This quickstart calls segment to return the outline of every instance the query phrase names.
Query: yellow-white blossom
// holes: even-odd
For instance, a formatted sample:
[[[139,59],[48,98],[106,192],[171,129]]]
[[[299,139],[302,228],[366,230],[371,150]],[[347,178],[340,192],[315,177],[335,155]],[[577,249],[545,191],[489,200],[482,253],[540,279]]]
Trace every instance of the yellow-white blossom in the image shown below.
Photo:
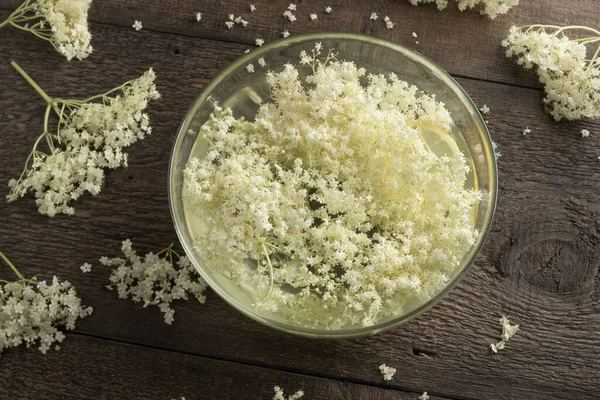
[[[0,27],[7,25],[11,25],[21,30],[30,32],[39,38],[49,41],[59,53],[66,57],[69,61],[75,58],[82,60],[92,53],[91,38],[88,25],[88,11],[92,0],[25,0],[4,22],[0,23]]]
[[[333,329],[348,325],[371,326],[381,319],[396,316],[411,302],[428,300],[446,284],[477,236],[471,222],[473,205],[478,202],[479,193],[464,188],[468,167],[462,154],[438,157],[428,147],[411,121],[427,121],[449,130],[452,124],[451,116],[443,104],[393,75],[371,75],[351,62],[336,61],[331,53],[324,62],[318,58],[322,46],[318,42],[311,56],[302,51],[299,66],[287,64],[280,73],[268,72],[266,77],[272,101],[262,103],[252,121],[235,117],[230,109],[217,108],[199,132],[211,144],[204,159],[192,158],[185,169],[183,194],[186,206],[207,224],[195,239],[195,249],[207,266],[223,273],[239,286],[252,288],[256,309],[282,313],[292,323]],[[257,261],[249,266],[248,259]]]
[[[491,19],[495,19],[498,15],[507,13],[511,8],[519,4],[519,0],[456,0],[459,10],[463,11],[467,9],[472,9],[480,6],[482,14],[488,15]],[[409,0],[413,5],[417,5],[420,3],[436,3],[438,9],[441,10],[445,9],[448,5],[448,0]]]
[[[546,110],[558,121],[563,119],[574,120],[585,118],[600,118],[600,47],[594,47],[597,51],[589,58],[586,45],[590,44],[596,46],[600,39],[600,31],[585,27],[564,27],[540,25],[531,25],[522,27],[512,26],[508,36],[502,43],[507,48],[506,57],[517,57],[517,63],[527,69],[535,69],[540,81],[544,86],[546,96],[544,102]],[[581,37],[571,40],[566,34],[579,32],[592,35],[588,37]]]
[[[181,256],[173,250],[172,245],[157,253],[148,253],[143,258],[137,255],[130,240],[128,239],[122,242],[122,251],[127,259],[102,257],[99,262],[105,266],[112,266],[116,267],[109,278],[110,283],[106,288],[110,290],[116,289],[119,297],[123,299],[130,298],[135,302],[142,302],[144,308],[151,305],[158,306],[163,315],[164,322],[171,325],[174,320],[174,311],[171,306],[172,301],[180,299],[187,300],[189,296],[195,297],[198,302],[202,304],[206,301],[204,292],[207,287],[206,282],[200,277],[187,256]]]
[[[5,280],[0,280],[0,352],[7,348],[16,347],[24,343],[27,347],[35,345],[44,355],[54,342],[61,342],[66,337],[59,328],[64,327],[65,330],[73,330],[78,319],[86,317],[92,313],[92,308],[83,306],[73,286],[67,281],[61,282],[55,275],[50,284],[45,281],[39,281],[35,278],[25,279],[11,262],[0,251],[0,256],[17,276],[19,280],[12,282]]]
[[[14,67],[31,83],[47,102],[43,132],[36,141],[20,177],[9,181],[10,193],[6,196],[9,202],[15,201],[29,192],[34,193],[39,212],[46,215],[67,214],[71,215],[75,212],[70,202],[79,198],[86,192],[96,195],[102,190],[105,168],[113,169],[122,166],[127,166],[128,155],[123,149],[152,133],[148,115],[144,113],[149,101],[160,97],[154,84],[155,74],[151,69],[138,78],[106,93],[83,100],[68,100],[50,97],[14,62]],[[54,133],[49,127],[49,117],[51,113],[55,114],[60,121]],[[45,152],[40,149],[43,142],[48,148]],[[110,97],[115,92],[121,92],[118,96]]]

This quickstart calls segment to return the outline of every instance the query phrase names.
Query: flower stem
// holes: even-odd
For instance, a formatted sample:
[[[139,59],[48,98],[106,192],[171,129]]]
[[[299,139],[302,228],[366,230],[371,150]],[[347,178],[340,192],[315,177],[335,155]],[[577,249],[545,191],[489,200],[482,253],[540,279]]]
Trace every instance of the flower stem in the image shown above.
[[[1,23],[0,24],[0,29],[6,25],[8,25],[10,22],[11,18],[10,17],[6,19],[6,20]]]
[[[25,279],[20,273],[17,269],[5,255],[0,251],[0,259],[1,257],[12,270],[13,270],[20,280],[25,280]]]
[[[39,86],[16,62],[12,61],[11,60],[11,64],[20,74],[40,95],[47,103],[48,104],[54,106],[54,100],[43,91]]]

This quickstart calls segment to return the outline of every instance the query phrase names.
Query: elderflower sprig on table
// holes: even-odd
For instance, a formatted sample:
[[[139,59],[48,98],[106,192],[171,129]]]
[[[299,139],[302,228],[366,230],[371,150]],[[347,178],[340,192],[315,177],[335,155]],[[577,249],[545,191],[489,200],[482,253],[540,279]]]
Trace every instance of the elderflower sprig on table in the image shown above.
[[[0,280],[0,351],[23,344],[29,347],[33,345],[39,345],[38,349],[45,354],[54,342],[61,342],[65,337],[64,333],[57,328],[63,327],[67,330],[74,330],[76,320],[92,314],[92,308],[83,306],[73,286],[67,281],[60,282],[55,275],[50,285],[43,281],[38,281],[35,277],[27,280],[1,251],[0,258],[11,268],[18,278],[17,281]]]
[[[457,5],[460,11],[464,11],[467,9],[472,9],[479,5],[483,8],[479,12],[483,15],[488,15],[491,19],[495,19],[498,15],[507,13],[511,8],[519,4],[519,0],[457,0]],[[448,0],[409,0],[413,5],[417,5],[420,3],[436,3],[438,9],[441,10],[445,9],[448,5]]]
[[[540,81],[544,85],[546,95],[544,102],[546,110],[558,121],[562,119],[573,120],[584,118],[600,118],[600,31],[584,26],[568,26],[564,27],[549,25],[530,25],[520,27],[512,26],[508,36],[501,44],[508,49],[505,56],[510,57],[516,56],[518,64],[529,70],[535,68]],[[587,56],[589,44],[594,46],[595,50],[591,57]],[[568,34],[578,38],[571,39]]]
[[[31,33],[37,37],[50,42],[56,50],[70,61],[74,58],[81,60],[87,57],[92,52],[91,37],[88,27],[88,11],[92,0],[25,0],[4,22],[0,23],[0,28],[9,25],[21,30]]]
[[[122,150],[151,133],[148,115],[143,113],[149,101],[160,97],[154,83],[155,75],[151,68],[139,78],[128,82],[105,93],[82,100],[70,100],[50,97],[13,61],[13,66],[47,102],[42,133],[35,142],[32,150],[25,162],[24,169],[19,178],[9,180],[10,191],[7,197],[9,203],[22,197],[28,192],[34,193],[39,212],[52,217],[57,214],[74,214],[74,209],[69,204],[87,192],[96,195],[101,191],[104,175],[104,168],[112,169],[127,165],[128,155]],[[57,129],[53,133],[49,127],[51,114],[55,114],[58,119]],[[40,150],[41,143],[47,144],[47,152]],[[111,98],[117,91],[122,93]]]
[[[155,254],[151,252],[140,258],[133,249],[131,241],[128,239],[122,242],[122,251],[127,259],[102,257],[99,262],[105,266],[116,266],[109,279],[110,284],[105,287],[110,290],[117,290],[119,298],[124,299],[130,298],[135,302],[143,302],[143,308],[155,304],[164,315],[164,322],[171,325],[174,320],[174,311],[171,307],[171,302],[180,299],[187,300],[189,295],[193,295],[202,305],[206,300],[204,293],[207,286],[206,282],[200,277],[187,256],[178,254],[173,248],[173,244]]]

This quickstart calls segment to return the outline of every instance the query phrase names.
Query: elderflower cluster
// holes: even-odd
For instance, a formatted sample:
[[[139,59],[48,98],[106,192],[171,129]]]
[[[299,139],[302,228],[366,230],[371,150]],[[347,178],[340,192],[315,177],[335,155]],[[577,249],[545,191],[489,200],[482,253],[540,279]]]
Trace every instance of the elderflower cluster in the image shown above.
[[[10,203],[22,197],[28,192],[33,192],[40,213],[50,216],[63,213],[70,215],[74,214],[74,210],[70,203],[80,197],[86,192],[96,195],[101,191],[105,168],[113,169],[122,166],[127,166],[127,154],[122,150],[151,133],[148,115],[144,112],[149,100],[156,99],[160,96],[154,84],[155,74],[151,68],[139,78],[126,84],[120,88],[122,94],[116,97],[98,96],[103,102],[71,101],[59,100],[48,106],[62,118],[55,135],[45,131],[40,137],[26,163],[25,169],[19,179],[11,179],[9,183],[10,191],[7,198]],[[50,149],[49,153],[45,153],[36,148],[40,140],[45,138]]]
[[[503,316],[499,320],[501,327],[502,325],[502,330],[501,339],[498,343],[494,344],[494,343],[490,344],[490,347],[493,353],[497,353],[500,350],[504,349],[505,345],[512,336],[518,332],[519,324],[511,325],[507,317]]]
[[[170,324],[174,321],[174,311],[171,306],[172,301],[181,299],[187,300],[189,296],[194,296],[202,305],[206,300],[204,293],[207,286],[206,282],[200,277],[187,256],[179,256],[170,246],[157,254],[149,253],[142,258],[133,250],[131,241],[128,239],[122,242],[122,251],[127,259],[102,257],[99,262],[105,266],[118,267],[112,271],[109,278],[110,284],[105,287],[110,290],[116,289],[119,297],[123,299],[131,298],[135,302],[143,302],[143,308],[151,305],[158,306],[163,315],[165,323]]]
[[[538,25],[523,27],[512,26],[508,36],[502,43],[507,49],[506,57],[517,57],[517,63],[527,70],[535,69],[540,81],[545,86],[545,94],[544,103],[547,111],[558,121],[562,119],[573,120],[584,118],[600,118],[600,59],[597,51],[591,61],[587,59],[586,39],[571,40],[566,34],[570,27],[561,28]],[[600,37],[600,32],[595,31],[595,36],[587,39],[591,42],[596,42]],[[578,30],[580,27],[572,27]]]
[[[464,11],[467,9],[472,9],[477,6],[481,6],[481,14],[488,15],[491,19],[495,19],[498,15],[507,13],[511,8],[519,4],[519,0],[457,0],[457,5],[460,11]],[[413,5],[417,5],[420,3],[436,3],[438,9],[441,10],[445,9],[448,5],[448,0],[409,0]]]
[[[379,365],[379,369],[385,381],[391,381],[396,373],[396,369],[392,367],[387,366],[386,364]]]
[[[421,137],[418,124],[426,121],[448,130],[453,122],[443,104],[393,75],[371,75],[351,62],[338,61],[330,54],[324,62],[318,59],[322,46],[318,42],[311,56],[302,51],[300,66],[286,65],[280,73],[268,72],[266,77],[273,101],[262,103],[253,121],[235,117],[231,109],[217,107],[200,131],[200,138],[210,143],[204,158],[191,158],[185,169],[183,195],[187,213],[201,219],[203,226],[195,232],[195,251],[207,266],[222,274],[248,293],[256,310],[266,313],[274,313],[292,323],[315,328],[336,329],[345,326],[371,326],[383,318],[391,318],[435,295],[448,281],[477,236],[472,221],[472,207],[479,201],[480,193],[464,188],[468,167],[463,155],[436,156]]]
[[[82,60],[92,53],[91,38],[88,25],[88,11],[92,0],[27,0],[7,19],[8,23],[23,30],[31,32],[38,37],[49,41],[59,53],[65,56],[69,61],[75,58]]]
[[[278,386],[274,386],[274,389],[275,393],[273,397],[273,400],[297,400],[304,396],[304,394],[303,390],[299,390],[286,398],[283,389],[282,389]]]
[[[77,319],[86,317],[92,313],[92,308],[83,306],[73,286],[67,281],[60,282],[56,276],[49,285],[46,281],[22,280],[5,284],[0,287],[0,352],[4,349],[18,346],[24,344],[29,347],[35,344],[44,355],[54,342],[61,342],[66,337],[59,327],[63,327],[67,330],[74,330]]]

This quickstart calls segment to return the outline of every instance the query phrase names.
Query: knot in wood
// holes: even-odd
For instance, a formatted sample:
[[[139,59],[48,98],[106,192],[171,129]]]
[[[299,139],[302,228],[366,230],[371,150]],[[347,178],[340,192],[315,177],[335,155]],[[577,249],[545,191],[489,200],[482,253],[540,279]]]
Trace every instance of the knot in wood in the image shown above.
[[[571,239],[548,238],[530,242],[519,248],[519,243],[515,243],[516,248],[509,252],[513,254],[512,260],[508,259],[505,272],[520,284],[528,284],[545,291],[555,293],[567,293],[576,292],[585,287],[594,280],[594,272],[590,262],[590,250],[587,243],[575,237]]]

